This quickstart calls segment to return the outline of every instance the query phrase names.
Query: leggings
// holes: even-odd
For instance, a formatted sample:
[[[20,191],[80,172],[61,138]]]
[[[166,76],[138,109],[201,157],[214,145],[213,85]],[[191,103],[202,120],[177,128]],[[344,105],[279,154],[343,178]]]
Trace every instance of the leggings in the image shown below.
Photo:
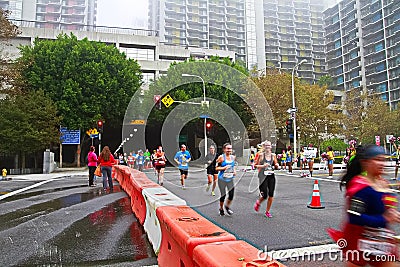
[[[272,174],[265,176],[261,170],[258,176],[259,180],[259,188],[261,196],[265,199],[268,197],[273,197],[275,189],[276,181],[274,174]]]
[[[226,194],[226,186],[228,189],[228,199],[232,201],[234,196],[234,185],[233,180],[227,182],[221,179],[218,179],[218,186],[221,193],[220,202],[224,202]]]

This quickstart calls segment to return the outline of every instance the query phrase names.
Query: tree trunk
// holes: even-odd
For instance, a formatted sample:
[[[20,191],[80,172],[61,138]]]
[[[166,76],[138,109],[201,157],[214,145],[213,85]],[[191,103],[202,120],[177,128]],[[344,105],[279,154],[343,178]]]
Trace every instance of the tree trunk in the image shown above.
[[[77,146],[76,156],[77,166],[78,167],[80,167],[80,161],[81,147],[79,143]]]
[[[21,169],[25,169],[26,165],[26,154],[27,153],[23,152],[21,154]]]
[[[15,153],[14,162],[14,168],[17,169],[19,168],[19,153],[17,153],[16,155]]]

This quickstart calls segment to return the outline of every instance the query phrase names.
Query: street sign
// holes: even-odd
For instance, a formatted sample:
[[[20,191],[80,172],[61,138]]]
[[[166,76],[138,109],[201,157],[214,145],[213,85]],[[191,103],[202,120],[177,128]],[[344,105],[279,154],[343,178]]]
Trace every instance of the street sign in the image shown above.
[[[60,128],[61,135],[60,139],[62,144],[80,144],[80,130],[68,130],[67,128],[63,127],[64,128]]]
[[[205,119],[209,118],[209,115],[203,114],[198,117],[204,119]]]
[[[161,100],[163,104],[167,107],[168,107],[174,103],[174,101],[170,95],[168,94],[163,98],[161,99],[163,100]]]
[[[99,134],[90,134],[90,136],[89,134],[90,138],[98,138],[99,136]]]
[[[86,134],[90,136],[92,139],[91,135],[98,135],[99,133],[96,128],[92,128],[94,129],[90,129],[86,131]]]
[[[130,124],[135,125],[142,125],[146,124],[146,120],[131,120]]]
[[[380,146],[380,136],[375,136],[375,142],[377,146]]]
[[[290,113],[297,112],[297,108],[289,108],[287,111],[287,113]]]

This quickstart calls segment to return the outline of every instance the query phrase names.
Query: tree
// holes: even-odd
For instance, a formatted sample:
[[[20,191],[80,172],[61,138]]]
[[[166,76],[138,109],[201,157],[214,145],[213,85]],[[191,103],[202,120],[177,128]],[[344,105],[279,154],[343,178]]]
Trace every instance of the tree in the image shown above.
[[[11,63],[11,60],[3,53],[4,47],[10,45],[8,41],[19,34],[19,31],[16,25],[14,25],[8,21],[9,14],[11,13],[0,8],[0,89],[4,90],[9,88],[10,84],[17,78],[18,72]]]
[[[35,40],[34,46],[25,46],[21,48],[22,57],[18,60],[24,63],[25,67],[22,72],[26,85],[26,90],[37,90],[42,89],[56,104],[64,126],[71,129],[87,129],[94,126],[98,119],[104,119],[108,125],[119,126],[122,122],[125,111],[131,98],[141,83],[141,69],[135,60],[129,59],[115,47],[99,42],[92,42],[86,39],[79,40],[72,33],[71,36],[63,34],[58,36],[56,40]]]
[[[344,135],[349,139],[357,139],[360,144],[371,143],[375,143],[375,136],[379,136],[384,137],[389,134],[399,134],[399,110],[390,111],[388,104],[377,96],[369,95],[354,90],[347,93],[345,100],[343,103],[346,116],[343,121],[345,128]]]
[[[60,118],[57,114],[56,108],[51,99],[46,96],[42,90],[28,92],[27,94],[9,95],[4,99],[0,100],[0,153],[13,154],[22,156],[22,168],[25,168],[25,155],[49,148],[52,143],[58,144],[60,136],[59,132]]]
[[[326,149],[329,145],[330,146],[332,147],[334,151],[345,151],[348,146],[342,139],[336,138],[331,138],[333,139],[328,139],[322,142],[320,146],[320,150],[322,151],[326,151]]]
[[[300,140],[318,144],[329,135],[334,135],[340,132],[340,125],[337,124],[341,114],[331,104],[333,101],[333,94],[327,90],[326,86],[311,85],[303,83],[297,78],[295,78],[295,96],[296,106],[298,110],[296,114],[296,125],[300,132]],[[286,121],[289,115],[287,111],[292,105],[291,81],[291,77],[290,73],[280,72],[276,70],[270,70],[263,76],[252,78],[263,93],[269,104],[273,112],[277,128],[284,127]]]
[[[333,78],[329,75],[325,75],[321,77],[320,78],[317,82],[318,85],[322,87],[325,86],[329,88],[331,88],[333,85]]]
[[[42,40],[36,39],[33,46],[22,46],[21,51],[21,56],[18,61],[22,66],[22,76],[25,86],[24,91],[30,91],[43,90],[56,104],[58,113],[62,118],[62,126],[71,129],[80,129],[84,132],[88,129],[94,127],[99,119],[105,121],[105,127],[119,128],[122,124],[124,115],[132,96],[140,86],[142,77],[140,67],[135,60],[129,59],[114,46],[103,43],[90,41],[86,38],[80,41],[73,35],[60,34],[56,40]],[[80,148],[79,145],[76,160],[79,167],[80,161]],[[86,135],[82,134],[82,141]]]

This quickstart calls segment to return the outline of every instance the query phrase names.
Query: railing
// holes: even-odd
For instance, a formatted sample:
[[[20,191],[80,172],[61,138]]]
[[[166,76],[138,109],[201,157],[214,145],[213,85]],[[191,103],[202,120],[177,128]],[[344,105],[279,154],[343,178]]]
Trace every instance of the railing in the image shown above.
[[[84,31],[104,33],[119,34],[135,35],[144,36],[158,36],[158,31],[153,30],[141,29],[128,28],[116,27],[101,26],[93,25],[88,25],[71,22],[72,23],[64,22],[66,23],[60,23],[56,29],[64,30],[60,26],[64,25],[73,26],[78,26],[80,31]],[[48,23],[54,25],[54,21],[35,21],[23,20],[9,19],[9,21],[19,27],[23,27],[38,28],[37,25],[40,24],[44,24]]]

